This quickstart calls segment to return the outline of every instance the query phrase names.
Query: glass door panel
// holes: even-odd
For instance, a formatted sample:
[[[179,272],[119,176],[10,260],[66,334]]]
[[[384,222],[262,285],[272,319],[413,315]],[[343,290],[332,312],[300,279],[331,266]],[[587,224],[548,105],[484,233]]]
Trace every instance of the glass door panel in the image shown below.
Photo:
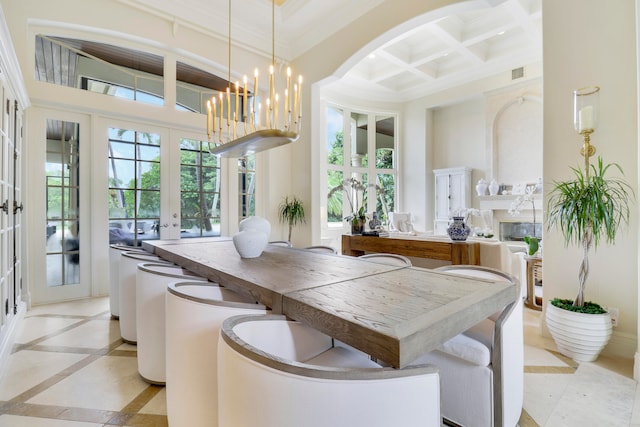
[[[76,285],[80,284],[80,247],[79,243],[80,221],[79,208],[80,204],[79,123],[48,119],[47,124],[46,163],[46,260],[46,287]]]
[[[220,214],[220,168],[218,156],[209,153],[207,142],[183,138],[180,142],[180,150],[181,166],[180,170],[181,204],[181,238],[209,236],[220,236],[221,219]]]
[[[109,185],[109,243],[123,243],[134,246],[139,246],[142,240],[159,239],[160,219],[160,184],[161,180],[160,149],[160,135],[152,133],[118,128],[109,128],[108,155]]]

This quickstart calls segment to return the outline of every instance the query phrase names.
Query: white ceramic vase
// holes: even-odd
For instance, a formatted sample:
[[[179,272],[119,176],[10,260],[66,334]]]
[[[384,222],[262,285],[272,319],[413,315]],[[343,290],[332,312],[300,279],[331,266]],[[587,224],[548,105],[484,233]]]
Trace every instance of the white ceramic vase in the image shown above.
[[[478,196],[482,196],[486,195],[488,185],[484,179],[480,179],[477,184],[476,187],[477,194]]]
[[[497,195],[499,190],[499,185],[495,179],[493,179],[488,186],[490,195],[493,196]]]
[[[590,362],[596,360],[599,354],[609,341],[612,333],[611,319],[609,314],[592,314],[578,313],[562,309],[555,306],[549,301],[546,311],[546,323],[560,353],[577,361]]]
[[[233,242],[235,247],[241,258],[255,258],[260,256],[268,243],[268,235],[261,231],[254,229],[246,229],[239,232],[233,236]]]
[[[251,229],[263,232],[268,236],[270,236],[271,227],[269,221],[263,217],[255,216],[250,216],[240,221],[239,226],[239,231],[242,231]]]

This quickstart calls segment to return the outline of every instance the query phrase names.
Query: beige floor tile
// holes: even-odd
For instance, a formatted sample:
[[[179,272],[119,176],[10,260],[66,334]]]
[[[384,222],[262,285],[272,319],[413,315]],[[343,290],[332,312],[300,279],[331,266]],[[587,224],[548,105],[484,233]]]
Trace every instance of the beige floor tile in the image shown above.
[[[91,320],[77,327],[46,340],[42,341],[40,344],[46,346],[57,346],[96,349],[101,349],[107,347],[115,341],[120,340],[120,332],[118,322],[114,320]]]
[[[165,415],[167,414],[166,401],[166,389],[162,388],[159,393],[148,402],[139,412],[143,414]]]
[[[540,366],[565,367],[570,366],[564,361],[558,357],[554,354],[545,349],[543,349],[529,345],[525,345],[525,358],[524,360],[525,366]]]
[[[127,351],[137,352],[137,346],[135,345],[130,344],[126,343],[123,343],[123,344],[117,347],[116,346],[116,350]]]
[[[572,375],[562,374],[525,374],[524,379],[524,402],[523,407],[532,419],[536,421],[540,426],[544,425],[552,413],[569,384]]]
[[[0,400],[9,400],[55,375],[77,362],[87,357],[81,354],[59,353],[23,350],[10,355],[8,366],[3,377],[0,380]]]
[[[65,420],[58,420],[47,418],[40,418],[19,416],[3,414],[4,415],[0,415],[0,427],[100,427],[104,424],[100,424],[81,422],[76,422]]]
[[[116,357],[106,356],[100,358],[46,390],[30,399],[27,403],[98,409],[104,410],[119,411],[149,386],[140,377],[137,371],[137,362],[135,358],[127,357]]]
[[[27,316],[21,324],[19,329],[16,334],[15,344],[21,344],[28,343],[32,341],[56,332],[64,328],[80,322],[83,320],[81,319],[75,319],[54,317],[36,316]]]
[[[573,424],[574,420],[581,420],[584,425],[609,425],[613,426],[622,425],[627,425],[631,419],[633,409],[636,386],[635,381],[601,367],[594,363],[581,363],[575,375],[571,376],[569,384],[549,420],[571,420],[572,426],[581,424]]]
[[[109,297],[102,297],[100,298],[93,298],[46,305],[39,306],[35,306],[29,311],[29,315],[35,315],[44,313],[60,315],[70,315],[91,316],[95,316],[109,311]]]

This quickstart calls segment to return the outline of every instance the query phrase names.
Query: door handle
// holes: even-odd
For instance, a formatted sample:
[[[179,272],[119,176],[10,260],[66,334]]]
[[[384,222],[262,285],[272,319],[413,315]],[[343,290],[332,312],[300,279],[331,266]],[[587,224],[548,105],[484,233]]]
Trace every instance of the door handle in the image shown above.
[[[9,207],[8,200],[4,200],[6,201],[0,206],[0,210],[1,208],[7,215],[9,212]]]
[[[13,214],[15,215],[19,209],[22,213],[24,207],[22,203],[21,202],[19,206],[15,200],[14,199],[13,206]]]

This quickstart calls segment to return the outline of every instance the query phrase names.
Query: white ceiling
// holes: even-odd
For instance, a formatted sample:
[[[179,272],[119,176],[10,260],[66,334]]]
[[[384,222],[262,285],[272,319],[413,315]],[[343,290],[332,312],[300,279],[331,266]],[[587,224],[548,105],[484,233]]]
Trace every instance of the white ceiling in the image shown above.
[[[334,88],[343,92],[366,93],[372,98],[405,101],[541,61],[542,55],[542,25],[541,0],[507,0],[493,7],[475,8],[422,24],[390,40],[378,42],[379,47],[370,52],[360,52],[362,59],[343,75]],[[275,24],[276,56],[289,60],[293,59],[384,1],[377,0],[285,0],[282,6],[275,6]],[[191,25],[228,38],[228,0],[118,0],[124,3],[164,16],[181,25]],[[233,0],[232,5],[232,39],[234,43],[246,45],[270,55],[272,35],[272,6],[270,0]]]

